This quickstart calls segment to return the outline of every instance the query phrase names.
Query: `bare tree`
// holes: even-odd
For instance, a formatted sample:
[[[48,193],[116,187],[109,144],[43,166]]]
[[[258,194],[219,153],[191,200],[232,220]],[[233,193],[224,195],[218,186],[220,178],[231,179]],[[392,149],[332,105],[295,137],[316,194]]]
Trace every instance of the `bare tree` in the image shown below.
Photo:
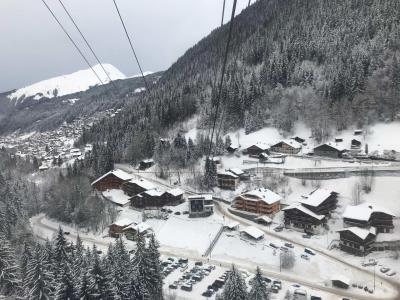
[[[356,205],[360,204],[362,200],[361,198],[362,194],[362,186],[360,182],[356,182],[353,188],[353,204]]]
[[[364,192],[368,194],[369,193],[373,190],[372,189],[374,183],[374,179],[375,179],[371,170],[367,170],[366,172],[362,173],[362,175],[360,178],[360,183]]]

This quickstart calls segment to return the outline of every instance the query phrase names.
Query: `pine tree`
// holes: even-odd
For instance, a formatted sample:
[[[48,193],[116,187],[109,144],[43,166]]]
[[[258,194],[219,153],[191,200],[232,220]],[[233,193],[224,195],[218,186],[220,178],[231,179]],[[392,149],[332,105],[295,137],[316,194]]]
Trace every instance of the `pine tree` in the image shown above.
[[[206,159],[205,166],[204,183],[207,188],[211,188],[215,186],[217,181],[217,169],[215,161],[213,161],[211,157],[207,157]]]
[[[60,269],[61,273],[58,277],[58,281],[59,281],[55,291],[54,299],[57,300],[72,300],[79,299],[78,296],[78,292],[76,288],[75,284],[70,268],[67,263],[63,263]]]
[[[4,236],[0,236],[0,293],[4,295],[10,295],[16,292],[19,287],[21,282],[20,279],[20,272],[18,264],[15,257],[14,252],[8,240]]]
[[[248,295],[247,296],[247,291],[246,284],[239,270],[233,265],[231,271],[228,276],[222,295],[223,300],[246,300]]]
[[[163,295],[162,291],[163,289],[163,281],[161,273],[161,267],[160,254],[158,249],[159,245],[155,237],[152,233],[147,250],[151,268],[151,280],[152,282],[151,287],[149,290],[153,300],[163,300]]]
[[[91,299],[91,296],[89,286],[89,282],[88,275],[86,271],[83,271],[81,277],[80,276],[80,281],[78,289],[78,296],[80,300],[87,300]]]
[[[269,294],[267,290],[266,284],[262,277],[261,271],[259,267],[257,267],[255,276],[250,283],[251,289],[249,293],[249,299],[254,300],[265,300],[269,299]]]
[[[150,294],[153,289],[153,284],[151,276],[152,276],[152,271],[151,269],[152,265],[146,250],[146,245],[144,237],[142,234],[137,234],[137,248],[134,255],[133,260],[132,258],[133,271],[138,279],[140,280],[140,284],[142,284],[142,287],[139,286],[142,291],[143,295]]]
[[[60,225],[59,228],[57,236],[55,242],[55,250],[54,248],[55,254],[55,258],[58,264],[61,264],[67,260],[66,245],[67,243],[65,238],[64,233]]]

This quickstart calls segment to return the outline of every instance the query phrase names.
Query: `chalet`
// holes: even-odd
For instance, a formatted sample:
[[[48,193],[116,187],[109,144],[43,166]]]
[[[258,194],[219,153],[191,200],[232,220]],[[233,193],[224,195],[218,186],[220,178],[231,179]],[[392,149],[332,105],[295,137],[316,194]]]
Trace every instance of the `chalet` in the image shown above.
[[[109,226],[109,235],[112,237],[117,237],[123,233],[124,228],[128,227],[130,225],[134,224],[134,221],[131,220],[127,218],[123,218],[116,221]]]
[[[336,274],[338,275],[333,275],[331,278],[332,285],[335,287],[343,288],[344,289],[348,289],[350,286],[350,280],[346,277],[340,274]]]
[[[299,201],[302,205],[316,214],[321,215],[328,215],[331,211],[335,209],[338,201],[337,198],[338,193],[330,190],[320,188],[315,190],[306,196],[302,196],[302,199]]]
[[[238,210],[244,211],[260,215],[268,215],[276,213],[280,210],[280,202],[282,197],[268,189],[264,188],[259,188],[244,193],[239,195],[234,199],[233,203],[233,207]]]
[[[285,141],[280,141],[280,142],[276,144],[271,146],[270,151],[281,153],[290,154],[296,154],[301,151],[302,146],[301,144],[294,140],[283,140]]]
[[[361,143],[360,141],[356,139],[352,139],[351,144],[351,149],[360,149],[361,147]]]
[[[131,206],[138,208],[161,207],[167,204],[163,196],[164,196],[164,192],[156,189],[150,189],[152,190],[148,190],[136,195],[131,198]]]
[[[121,186],[126,182],[132,179],[132,175],[129,174],[119,169],[108,172],[91,183],[92,187],[99,191],[104,191],[114,189],[120,189]]]
[[[130,196],[134,196],[143,192],[149,190],[155,189],[155,186],[150,182],[146,180],[141,178],[142,179],[134,179],[127,181],[123,183],[122,188],[124,192]]]
[[[376,228],[372,227],[368,228],[350,227],[338,230],[340,237],[340,249],[343,251],[353,254],[353,255],[364,256],[370,253],[373,249],[373,245],[375,241],[376,235]]]
[[[153,159],[146,159],[139,162],[139,169],[141,170],[145,170],[153,166],[154,164],[155,163]]]
[[[218,187],[219,187],[223,189],[228,189],[235,190],[239,184],[239,176],[238,176],[233,173],[229,171],[219,171],[217,174],[217,181]]]
[[[147,223],[143,222],[142,223],[136,224],[132,224],[128,226],[123,229],[123,233],[124,233],[127,239],[131,240],[135,240],[138,234],[145,234],[152,231],[152,229]]]
[[[377,232],[387,233],[392,231],[394,227],[393,223],[393,219],[395,215],[389,211],[383,208],[368,203],[364,203],[359,205],[353,206],[347,206],[343,215],[343,221],[345,225],[351,226],[355,226],[363,228],[367,228],[371,226],[375,227],[377,230]]]
[[[110,189],[112,190],[107,190],[101,193],[103,194],[104,198],[116,205],[122,207],[126,207],[130,205],[130,197],[123,192],[122,190],[118,189]]]
[[[344,147],[338,145],[333,143],[325,143],[314,148],[314,152],[313,150],[315,156],[323,156],[335,158],[341,158],[344,152],[346,151]]]
[[[379,233],[377,236],[375,241],[373,245],[373,250],[376,251],[396,251],[400,250],[400,237],[397,235],[392,234],[388,233]]]
[[[246,149],[247,154],[251,156],[257,156],[262,153],[268,153],[269,147],[267,144],[261,143],[257,143],[252,145]]]
[[[240,232],[251,238],[256,240],[260,240],[264,238],[264,233],[260,230],[257,228],[253,226],[249,226],[245,228]]]
[[[171,205],[176,205],[180,203],[184,202],[183,196],[185,192],[178,188],[173,188],[175,189],[171,189],[165,192],[163,196],[166,203],[170,204]]]
[[[236,168],[233,168],[229,169],[229,171],[239,177],[240,180],[249,180],[250,178],[250,177],[249,173],[242,170],[243,169]]]
[[[198,195],[190,196],[188,197],[189,211],[189,216],[192,217],[204,217],[209,216],[213,214],[214,210],[213,198],[211,194],[205,194],[203,195]]]
[[[284,223],[286,228],[292,228],[303,231],[309,233],[319,233],[324,225],[326,221],[325,215],[320,215],[316,214],[312,211],[307,208],[300,203],[296,203],[282,209],[284,212]]]

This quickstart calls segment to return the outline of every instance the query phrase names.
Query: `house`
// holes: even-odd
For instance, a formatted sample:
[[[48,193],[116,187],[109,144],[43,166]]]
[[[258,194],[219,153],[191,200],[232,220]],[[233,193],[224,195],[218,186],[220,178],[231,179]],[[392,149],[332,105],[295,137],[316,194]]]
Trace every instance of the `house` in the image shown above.
[[[91,183],[92,187],[99,191],[104,191],[114,189],[120,189],[121,186],[126,182],[132,179],[132,175],[129,174],[119,169],[108,172]]]
[[[320,233],[323,227],[326,222],[326,219],[324,215],[320,215],[316,214],[312,211],[307,208],[300,203],[296,203],[282,209],[284,212],[284,223],[286,228],[291,228],[303,231],[309,233]]]
[[[149,168],[155,164],[155,163],[153,159],[146,159],[139,162],[139,169],[141,170],[145,170]]]
[[[232,173],[239,177],[240,180],[248,180],[250,179],[250,175],[246,172],[242,170],[239,168],[233,168],[229,169],[230,170],[228,171]]]
[[[349,227],[339,230],[338,230],[340,237],[340,249],[343,251],[353,254],[353,255],[364,256],[370,253],[373,249],[373,245],[375,241],[376,235],[376,227],[365,228],[353,227]]]
[[[335,287],[343,288],[344,289],[348,289],[350,286],[350,280],[346,277],[340,274],[336,274],[338,275],[333,275],[331,278],[332,285]]]
[[[320,188],[315,190],[306,196],[302,196],[302,198],[299,202],[308,209],[319,215],[328,215],[331,211],[335,209],[338,201],[337,198],[338,193],[330,190]]]
[[[378,232],[387,233],[392,231],[394,227],[393,222],[393,218],[396,216],[388,210],[368,203],[364,203],[359,205],[353,206],[347,206],[343,215],[343,221],[345,225],[351,226],[355,226],[359,227],[364,228],[372,226],[376,228]]]
[[[276,213],[280,210],[280,202],[282,197],[268,189],[264,188],[260,188],[240,194],[236,197],[233,202],[233,206],[235,209],[244,211],[260,215],[268,215]]]
[[[260,240],[264,238],[264,233],[260,230],[257,228],[253,226],[249,226],[245,228],[240,232],[243,233],[247,236],[253,238],[251,239]]]
[[[175,189],[171,189],[165,192],[163,196],[165,200],[165,202],[170,204],[171,205],[176,205],[180,203],[184,202],[183,196],[185,192],[178,188],[173,188]]]
[[[134,224],[134,223],[135,222],[130,219],[126,218],[122,218],[109,225],[109,235],[112,237],[117,237],[123,233],[124,228],[128,227],[129,225]]]
[[[302,147],[302,146],[299,142],[289,139],[291,140],[285,140],[278,142],[280,143],[275,144],[270,147],[270,151],[275,152],[289,154],[295,154],[299,153]]]
[[[132,179],[123,183],[122,188],[126,194],[130,195],[128,196],[133,196],[141,193],[145,191],[154,189],[157,187],[150,182],[142,178],[138,179]]]
[[[204,195],[199,195],[189,196],[188,198],[189,212],[189,216],[192,217],[204,217],[209,216],[213,214],[214,210],[213,198],[211,194],[202,194]]]
[[[343,154],[346,150],[345,148],[337,144],[333,143],[325,143],[314,148],[314,152],[313,150],[315,156],[323,156],[335,158],[341,158]]]
[[[373,251],[399,251],[400,249],[400,237],[397,235],[392,234],[388,233],[379,233],[377,236],[375,241],[373,245]]]
[[[257,143],[252,145],[246,149],[246,153],[251,156],[257,156],[262,153],[267,153],[269,148],[269,145],[262,143]]]
[[[351,149],[360,149],[361,147],[361,141],[360,141],[356,139],[352,139],[351,142]]]
[[[239,184],[239,176],[238,176],[233,173],[229,171],[219,171],[217,174],[217,186],[223,189],[228,189],[235,190]]]
[[[138,208],[163,207],[161,206],[163,206],[167,204],[167,203],[164,198],[164,192],[157,189],[153,189],[145,191],[141,193],[134,196],[130,199],[131,203],[131,206]]]
[[[135,240],[136,236],[139,234],[145,234],[152,231],[152,228],[147,223],[143,222],[142,223],[136,224],[132,224],[128,226],[123,229],[123,233],[124,233],[127,239],[131,240]]]

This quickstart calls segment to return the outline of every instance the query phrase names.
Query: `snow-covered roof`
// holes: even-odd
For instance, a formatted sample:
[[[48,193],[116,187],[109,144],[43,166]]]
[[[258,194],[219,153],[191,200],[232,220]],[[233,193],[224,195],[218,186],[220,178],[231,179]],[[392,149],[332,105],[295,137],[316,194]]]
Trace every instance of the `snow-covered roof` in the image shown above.
[[[235,174],[229,171],[221,171],[223,170],[219,171],[218,170],[217,175],[221,175],[230,176],[234,178],[238,178],[239,177]]]
[[[283,140],[277,143],[272,146],[273,147],[281,143],[284,143],[296,149],[300,149],[302,146],[303,145],[298,142],[292,139],[285,139],[287,140]]]
[[[379,233],[376,237],[376,242],[385,242],[400,241],[400,237],[398,235],[391,233]]]
[[[141,223],[140,223],[132,227],[135,230],[140,233],[145,232],[150,229],[151,229],[151,226],[148,224],[144,222],[143,222]]]
[[[142,193],[144,193],[152,197],[159,197],[163,195],[164,193],[164,192],[157,189],[150,189],[152,190],[147,190]]]
[[[343,151],[347,149],[342,145],[342,143],[339,144],[334,142],[329,142],[327,143],[326,143],[316,146],[314,149],[318,148],[324,145],[326,145],[337,150],[338,151]]]
[[[244,173],[244,171],[239,168],[231,168],[228,170],[238,176],[243,175]]]
[[[111,224],[114,225],[122,227],[125,227],[130,225],[134,223],[134,221],[128,218],[123,218],[119,219],[113,223]]]
[[[175,196],[183,195],[184,193],[184,191],[179,188],[175,188],[173,189],[169,190],[166,192],[172,195]]]
[[[254,146],[259,148],[263,150],[266,150],[270,148],[270,145],[266,143],[260,142],[256,142],[258,143],[253,144],[248,147],[249,148]]]
[[[299,200],[299,202],[305,204],[315,207],[319,206],[322,203],[328,198],[330,197],[333,192],[333,191],[325,189],[321,189],[321,188],[314,191],[308,195],[306,196],[302,196],[304,199]]]
[[[264,221],[266,223],[272,223],[272,219],[267,216],[263,215],[263,216],[258,217],[254,220]]]
[[[256,201],[261,200],[267,203],[268,204],[272,204],[276,202],[281,200],[282,198],[281,196],[275,193],[268,189],[264,188],[260,188],[249,191],[245,192],[246,193],[241,194],[241,196],[246,198],[246,200],[251,200]]]
[[[230,222],[225,224],[224,227],[226,227],[230,229],[233,229],[239,225],[240,224],[236,221],[232,221]]]
[[[132,175],[129,174],[122,170],[118,169],[111,171],[103,175],[91,183],[91,185],[95,184],[96,183],[104,178],[109,175],[112,174],[117,177],[121,179],[122,180],[126,181],[132,179]]]
[[[350,279],[345,276],[341,274],[336,274],[332,276],[331,275],[331,280],[334,281],[339,281],[345,283],[345,284],[350,285]]]
[[[140,178],[141,179],[133,179],[129,181],[130,183],[135,184],[141,187],[146,190],[149,190],[157,188],[150,182],[144,179]]]
[[[130,201],[130,197],[123,192],[122,190],[116,189],[113,189],[105,191],[101,194],[109,200],[115,203],[123,206],[129,203]]]
[[[301,203],[296,203],[282,209],[283,211],[293,209],[297,209],[310,216],[316,219],[321,220],[325,218],[325,216],[324,215],[320,215],[316,214],[302,205]]]
[[[263,237],[264,235],[264,233],[260,230],[257,228],[253,226],[249,226],[247,227],[240,232],[244,232],[249,235],[255,239],[259,239]]]
[[[374,227],[367,228],[353,227],[347,227],[349,228],[344,228],[340,230],[338,230],[338,232],[349,231],[351,232],[362,239],[363,240],[365,240],[369,234],[377,235],[376,234],[376,228]]]
[[[147,163],[154,163],[154,160],[152,159],[145,159],[140,162]]]
[[[237,141],[232,141],[230,145],[228,146],[233,149],[238,149],[239,147],[239,143],[238,145]]]
[[[367,203],[364,203],[359,205],[353,206],[347,206],[343,215],[343,218],[358,220],[364,221],[368,221],[370,218],[372,213],[374,212],[378,212],[387,214],[392,216],[395,217],[393,213],[386,209],[378,206]]]
[[[212,194],[201,194],[203,195],[198,195],[188,196],[188,200],[197,199],[212,200],[213,200],[213,198]]]

